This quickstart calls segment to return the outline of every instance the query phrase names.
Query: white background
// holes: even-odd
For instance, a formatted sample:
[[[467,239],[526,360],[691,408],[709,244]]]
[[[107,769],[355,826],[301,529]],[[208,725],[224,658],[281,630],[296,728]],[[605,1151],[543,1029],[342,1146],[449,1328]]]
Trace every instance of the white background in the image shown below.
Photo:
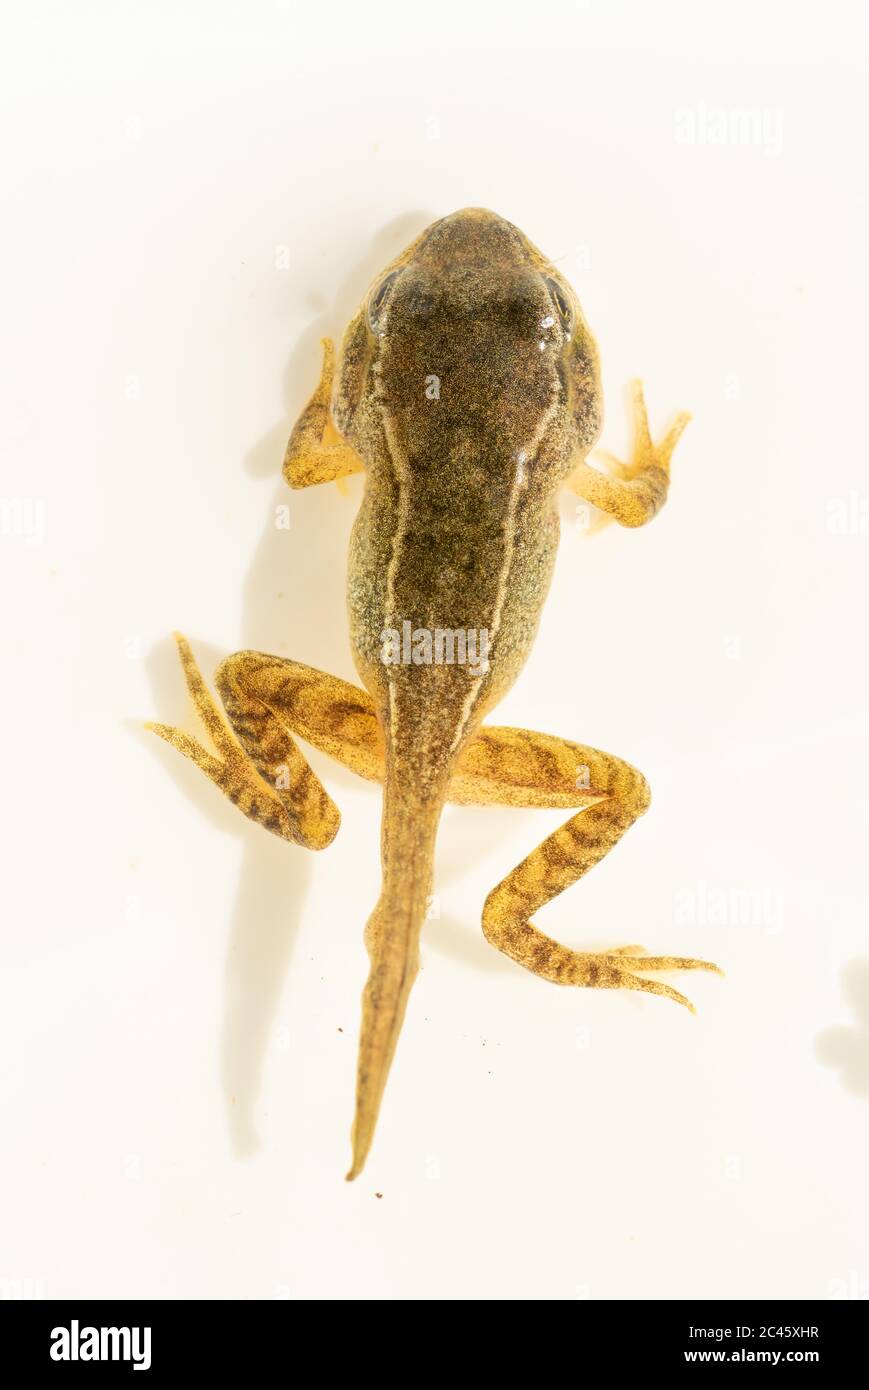
[[[0,1290],[10,1296],[430,1298],[867,1297],[869,1057],[866,361],[866,34],[857,4],[305,5],[210,3],[30,5],[5,22],[0,90],[2,157],[3,732],[2,1131]],[[279,476],[286,435],[318,376],[320,335],[339,335],[373,275],[432,219],[468,204],[489,206],[520,225],[574,281],[602,351],[609,449],[628,449],[627,380],[643,375],[656,432],[682,407],[696,416],[676,455],[670,504],[645,532],[582,528],[569,498],[554,585],[533,657],[497,719],[564,734],[634,761],[653,785],[653,808],[602,866],[542,914],[541,926],[572,945],[643,944],[718,960],[728,975],[683,977],[699,1016],[635,995],[561,989],[537,980],[488,947],[478,925],[485,893],[564,815],[453,807],[444,815],[437,869],[441,918],[432,922],[370,1164],[356,1185],[345,1185],[366,919],[378,892],[378,791],[313,754],[344,815],[337,842],[319,857],[285,845],[244,820],[194,768],[141,729],[142,720],[191,721],[169,633],[185,630],[210,675],[222,655],[246,646],[284,654],[352,679],[344,609],[344,555],[362,482],[290,495]],[[290,503],[291,530],[275,529],[275,506]]]

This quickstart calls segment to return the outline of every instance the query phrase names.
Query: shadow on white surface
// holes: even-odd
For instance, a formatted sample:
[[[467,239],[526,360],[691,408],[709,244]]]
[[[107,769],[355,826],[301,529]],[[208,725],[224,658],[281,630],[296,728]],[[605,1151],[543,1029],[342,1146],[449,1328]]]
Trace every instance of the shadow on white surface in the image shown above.
[[[274,1028],[277,1009],[311,875],[310,859],[306,854],[246,820],[195,765],[143,730],[142,737],[164,764],[172,780],[219,831],[239,837],[244,841],[244,858],[236,900],[226,966],[220,1069],[232,1149],[237,1156],[250,1154],[259,1147],[255,1116],[269,1036]],[[159,719],[188,729],[208,745],[184,696],[184,684],[174,644],[169,638],[150,655],[149,667]],[[208,680],[221,656],[194,639],[194,650]]]
[[[857,958],[848,963],[842,973],[842,980],[845,997],[853,1012],[854,1026],[841,1025],[824,1030],[818,1037],[816,1043],[816,1055],[821,1063],[837,1070],[842,1084],[852,1094],[862,1099],[869,1099],[869,958]]]

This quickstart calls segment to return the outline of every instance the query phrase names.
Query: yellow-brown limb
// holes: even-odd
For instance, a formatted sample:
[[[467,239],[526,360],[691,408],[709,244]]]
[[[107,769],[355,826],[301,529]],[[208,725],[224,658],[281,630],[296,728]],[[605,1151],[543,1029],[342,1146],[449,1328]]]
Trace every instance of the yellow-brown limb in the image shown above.
[[[670,463],[675,446],[691,417],[689,413],[681,412],[660,444],[654,445],[650,433],[642,385],[636,380],[632,385],[632,400],[634,439],[632,461],[627,465],[607,455],[618,473],[618,477],[610,477],[582,460],[567,479],[567,486],[586,501],[612,516],[623,526],[634,528],[644,525],[654,517],[666,501],[670,480]]]
[[[295,744],[281,713],[296,688],[305,688],[308,669],[274,659],[263,660],[257,653],[242,652],[222,663],[215,677],[232,729],[227,726],[202,677],[186,638],[175,634],[186,682],[197,714],[205,727],[219,756],[214,756],[185,731],[152,722],[145,726],[194,762],[247,817],[288,841],[313,849],[322,849],[332,842],[340,824],[339,811]]]
[[[299,418],[292,432],[287,446],[283,467],[284,478],[292,488],[298,489],[346,477],[365,470],[359,455],[344,442],[332,423],[330,412],[335,356],[334,345],[330,339],[323,338],[323,361],[320,381],[311,399]]]
[[[574,745],[572,749],[580,779],[595,802],[568,821],[545,840],[490,893],[483,910],[483,932],[492,944],[536,975],[556,983],[597,988],[628,988],[667,997],[694,1011],[689,999],[665,983],[643,979],[639,972],[703,969],[721,973],[716,965],[692,958],[645,955],[641,947],[630,946],[607,952],[583,952],[567,947],[545,935],[530,920],[533,914],[585,874],[609,852],[650,803],[649,787],[640,773],[624,761],[593,749]],[[513,776],[524,767],[526,779],[535,762],[557,782],[566,783],[568,745],[563,745],[560,758],[524,730],[496,730],[502,739],[501,767],[513,759]],[[503,800],[510,800],[508,787]]]

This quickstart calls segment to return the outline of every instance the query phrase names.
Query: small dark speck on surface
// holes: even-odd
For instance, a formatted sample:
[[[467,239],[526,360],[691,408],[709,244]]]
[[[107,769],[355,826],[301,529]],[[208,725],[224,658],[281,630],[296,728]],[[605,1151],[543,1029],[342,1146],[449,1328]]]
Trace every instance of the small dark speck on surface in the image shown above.
[[[337,1030],[339,1033],[343,1033],[343,1028],[339,1026]]]
[[[378,1199],[382,1199],[384,1193],[380,1192],[375,1192],[374,1196]]]

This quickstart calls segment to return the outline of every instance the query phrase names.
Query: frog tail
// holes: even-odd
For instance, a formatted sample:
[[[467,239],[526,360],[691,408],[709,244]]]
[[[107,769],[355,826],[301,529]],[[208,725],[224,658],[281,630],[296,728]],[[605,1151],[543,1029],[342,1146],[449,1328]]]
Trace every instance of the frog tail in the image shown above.
[[[435,839],[444,797],[430,791],[426,797],[397,786],[388,775],[384,797],[382,844],[383,876],[381,895],[366,927],[366,941],[372,965],[363,994],[358,1061],[355,1119],[352,1134],[352,1163],[346,1179],[351,1182],[362,1170],[372,1142],[380,1106],[411,989],[418,971],[420,932],[427,912],[431,890]]]

